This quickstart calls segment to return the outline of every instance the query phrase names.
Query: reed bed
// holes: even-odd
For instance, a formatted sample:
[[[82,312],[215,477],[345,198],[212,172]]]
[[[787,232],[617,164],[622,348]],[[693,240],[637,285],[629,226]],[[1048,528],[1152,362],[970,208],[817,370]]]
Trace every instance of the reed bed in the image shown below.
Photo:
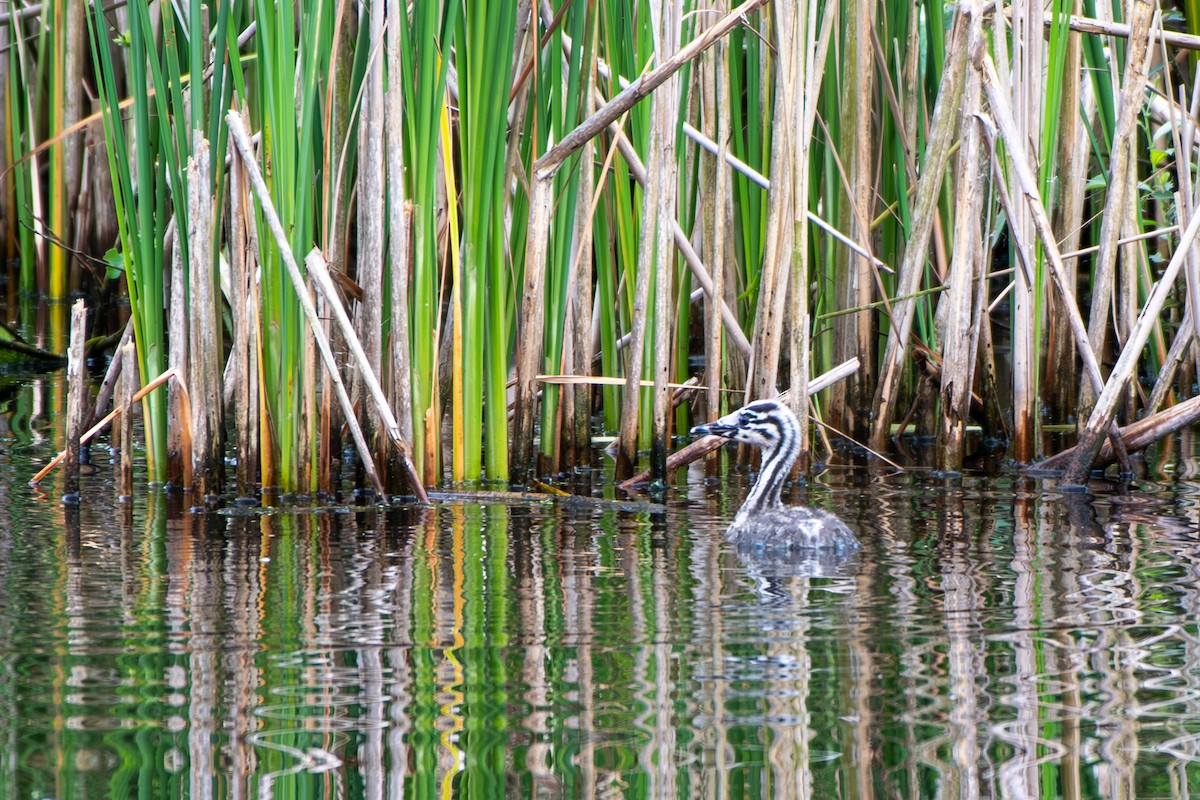
[[[819,3],[521,0],[431,0],[407,4],[319,2],[29,4],[0,1],[0,94],[6,117],[0,160],[0,249],[8,265],[10,310],[21,296],[128,298],[140,386],[171,372],[173,380],[140,401],[149,480],[213,491],[326,493],[347,478],[342,440],[355,441],[357,481],[382,494],[445,482],[524,484],[595,465],[595,436],[614,436],[618,475],[664,480],[675,434],[751,399],[788,393],[809,432],[804,463],[846,461],[872,453],[956,473],[977,453],[1002,451],[1024,465],[1060,455],[1060,430],[1078,430],[1077,446],[1047,463],[1077,483],[1111,457],[1130,471],[1129,451],[1154,440],[1141,426],[1127,448],[1120,428],[1196,394],[1200,300],[1196,162],[1200,91],[1192,67],[1199,42],[1172,11],[1148,3],[941,3],[852,0]],[[856,359],[856,372],[810,396],[808,381]],[[188,453],[178,445],[181,393],[191,397]],[[912,431],[936,444],[913,453],[900,436]]]

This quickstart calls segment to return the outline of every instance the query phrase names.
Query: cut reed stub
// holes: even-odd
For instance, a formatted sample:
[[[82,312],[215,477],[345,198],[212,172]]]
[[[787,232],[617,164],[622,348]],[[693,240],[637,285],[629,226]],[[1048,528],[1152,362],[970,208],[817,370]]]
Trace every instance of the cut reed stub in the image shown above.
[[[62,501],[65,505],[78,505],[80,501],[80,465],[81,439],[85,418],[86,391],[84,353],[86,318],[87,313],[85,301],[81,299],[75,302],[71,310],[70,335],[66,376],[67,382],[67,414],[65,430],[66,445],[65,450],[65,470]]]

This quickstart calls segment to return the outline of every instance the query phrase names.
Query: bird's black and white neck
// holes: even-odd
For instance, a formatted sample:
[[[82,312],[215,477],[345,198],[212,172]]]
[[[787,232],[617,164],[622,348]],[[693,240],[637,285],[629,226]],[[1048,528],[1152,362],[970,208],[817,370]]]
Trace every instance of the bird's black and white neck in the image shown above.
[[[781,501],[781,492],[800,451],[801,433],[798,421],[789,408],[774,400],[762,400],[750,404],[710,424],[692,428],[692,435],[716,435],[758,447],[762,452],[761,469],[754,484],[726,534],[735,544],[767,550],[830,550],[847,553],[858,549],[858,539],[841,520],[827,512],[800,506],[784,506]]]

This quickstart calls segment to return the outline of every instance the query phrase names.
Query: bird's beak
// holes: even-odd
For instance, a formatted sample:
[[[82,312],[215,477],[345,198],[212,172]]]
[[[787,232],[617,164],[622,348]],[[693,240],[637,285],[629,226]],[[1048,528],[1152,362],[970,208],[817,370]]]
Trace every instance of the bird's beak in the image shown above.
[[[710,424],[693,427],[690,432],[693,436],[712,435],[728,438],[732,437],[736,430],[735,426],[724,424],[722,420],[719,420]]]

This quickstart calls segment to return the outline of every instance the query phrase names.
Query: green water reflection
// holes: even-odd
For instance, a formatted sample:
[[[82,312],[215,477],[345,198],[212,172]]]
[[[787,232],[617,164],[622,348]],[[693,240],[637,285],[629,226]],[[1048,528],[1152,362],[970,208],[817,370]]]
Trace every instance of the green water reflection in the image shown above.
[[[1131,494],[1058,495],[1007,477],[944,485],[920,477],[837,475],[808,498],[840,512],[864,535],[864,553],[838,575],[819,577],[740,560],[720,538],[742,484],[714,489],[682,484],[661,515],[606,508],[443,504],[434,508],[183,515],[154,493],[130,508],[114,504],[103,474],[84,488],[97,501],[76,514],[28,490],[20,479],[49,446],[12,437],[0,458],[0,792],[4,798],[494,797],[900,798],[946,797],[1186,798],[1200,792],[1200,549],[1196,484],[1164,475]]]

